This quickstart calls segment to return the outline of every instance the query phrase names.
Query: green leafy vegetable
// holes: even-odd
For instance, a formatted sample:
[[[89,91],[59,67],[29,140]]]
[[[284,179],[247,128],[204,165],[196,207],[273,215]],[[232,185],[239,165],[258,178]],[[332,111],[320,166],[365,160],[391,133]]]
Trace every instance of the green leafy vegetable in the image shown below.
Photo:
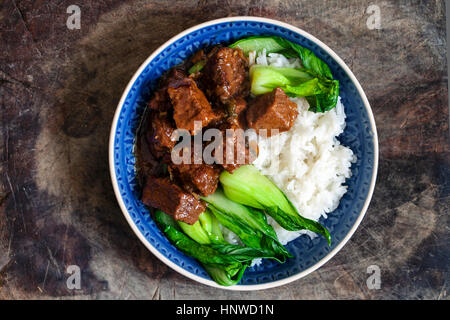
[[[192,74],[201,71],[206,64],[207,61],[205,60],[200,60],[200,61],[194,64],[188,71],[189,74]]]
[[[328,111],[332,109],[336,106],[338,100],[339,94],[339,81],[333,80],[327,88],[328,93],[318,94],[314,96],[307,96],[306,98],[310,106],[310,110],[314,110],[317,112],[324,112]]]
[[[291,68],[279,68],[267,66],[254,65],[250,69],[249,73],[251,82],[251,91],[254,95],[258,95],[270,92],[277,87],[285,88],[287,86],[295,83],[299,83],[307,81],[313,79],[307,74],[299,71],[297,76],[295,73],[298,70]]]
[[[187,235],[192,239],[201,244],[209,244],[212,242],[211,241],[208,234],[203,228],[199,219],[195,224],[191,225],[188,224],[181,221],[177,221],[180,227],[184,232]]]
[[[225,242],[219,226],[219,224],[215,216],[208,211],[206,211],[199,215],[199,220],[192,225],[185,223],[181,221],[177,221],[178,224],[184,232],[187,235],[194,240],[201,244],[219,243],[223,243]]]
[[[285,46],[282,42],[281,45],[277,39],[279,37],[256,36],[252,36],[247,38],[239,40],[228,47],[235,48],[240,48],[247,57],[251,51],[255,51],[258,53],[262,52],[265,48],[266,53],[270,53],[279,52],[285,49]]]
[[[236,48],[240,48],[247,57],[252,50],[260,54],[265,49],[267,54],[270,53],[280,53],[289,58],[292,57],[296,57],[300,58],[305,69],[314,72],[316,75],[330,79],[334,79],[327,64],[320,59],[310,50],[278,36],[252,36],[238,41],[230,45],[229,47]]]
[[[204,266],[205,270],[209,273],[213,280],[222,285],[226,286],[233,285],[239,282],[243,275],[248,263],[243,263],[229,255],[223,254],[208,245],[198,243],[184,234],[179,226],[173,218],[158,209],[155,213],[155,218],[156,220],[167,237],[177,248],[186,254],[198,260]]]
[[[246,245],[252,248],[257,248],[264,251],[267,256],[271,256],[280,262],[285,262],[286,258],[292,257],[285,247],[280,243],[272,226],[268,224],[264,213],[253,208],[244,206],[227,198],[219,187],[214,194],[201,198],[208,203],[208,208],[217,218],[222,225],[238,235],[242,242]]]
[[[239,282],[243,275],[245,270],[250,264],[253,259],[260,258],[274,258],[271,254],[259,249],[235,245],[227,243],[220,243],[202,244],[197,242],[186,235],[172,217],[159,210],[155,211],[155,219],[169,240],[180,250],[186,254],[198,260],[203,265],[214,281],[222,285],[227,286],[235,284]]]
[[[254,248],[246,246],[235,245],[235,244],[224,243],[222,244],[212,244],[211,247],[216,250],[222,254],[225,254],[231,256],[238,261],[245,263],[251,263],[252,259],[263,258],[268,258],[277,260],[273,253],[269,250],[262,249],[258,248]]]
[[[310,105],[310,111],[317,112],[324,112],[332,109],[336,106],[339,94],[339,82],[334,80],[331,72],[327,64],[320,59],[310,50],[299,45],[277,36],[255,36],[237,41],[229,46],[240,48],[247,56],[251,51],[262,52],[265,48],[267,53],[279,53],[289,57],[299,57],[304,67],[300,69],[290,68],[278,68],[263,66],[252,66],[250,71],[251,87],[251,92],[256,95],[263,94],[271,91],[277,87],[281,87],[289,96],[306,97]]]
[[[254,95],[258,95],[270,92],[277,87],[281,88],[289,95],[299,97],[306,97],[312,109],[318,112],[324,112],[332,109],[336,105],[339,93],[339,82],[336,80],[331,80],[321,77],[314,77],[312,73],[304,69],[286,68],[280,68],[271,66],[253,65],[250,69],[251,91]]]
[[[281,190],[257,169],[251,165],[247,165],[236,169],[231,175],[228,171],[223,171],[220,176],[220,181],[223,187],[225,195],[233,201],[259,209],[263,210],[278,222],[284,229],[292,231],[306,229],[322,235],[327,239],[329,246],[331,243],[331,238],[328,230],[319,223],[315,221],[302,217],[297,210]]]
[[[310,73],[305,70],[298,68],[277,67],[260,65],[254,64],[250,69],[249,73],[250,77],[253,77],[255,71],[261,70],[266,71],[266,70],[273,71],[277,73],[282,75],[286,80],[286,84],[293,83],[300,83],[315,78]]]

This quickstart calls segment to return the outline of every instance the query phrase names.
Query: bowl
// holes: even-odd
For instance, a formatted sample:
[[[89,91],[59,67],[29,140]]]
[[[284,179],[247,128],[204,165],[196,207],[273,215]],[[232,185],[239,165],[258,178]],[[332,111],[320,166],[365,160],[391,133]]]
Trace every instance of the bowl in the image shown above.
[[[171,244],[152,219],[146,207],[140,200],[140,188],[136,177],[134,147],[136,130],[146,104],[159,77],[167,70],[183,61],[201,48],[218,43],[230,43],[235,40],[252,35],[278,35],[312,50],[317,56],[328,64],[335,78],[340,81],[340,95],[345,107],[347,125],[344,132],[339,138],[342,144],[350,147],[357,156],[357,162],[352,165],[352,177],[346,181],[348,191],[341,200],[338,208],[328,215],[328,219],[319,221],[331,232],[332,242],[330,247],[323,237],[310,238],[304,234],[288,244],[287,248],[295,257],[283,264],[265,259],[262,264],[247,269],[244,276],[239,284],[225,289],[234,290],[254,290],[270,288],[286,284],[305,276],[317,269],[329,260],[341,249],[354,233],[361,222],[369,205],[375,184],[378,162],[378,143],[375,122],[368,100],[360,84],[346,64],[326,45],[308,33],[294,26],[275,20],[256,17],[233,17],[209,21],[188,29],[169,40],[152,53],[136,72],[124,91],[115,113],[110,134],[109,159],[111,177],[116,197],[126,219],[139,239],[153,254],[174,270],[198,282],[215,287],[226,288],[214,283],[196,260],[183,254]]]

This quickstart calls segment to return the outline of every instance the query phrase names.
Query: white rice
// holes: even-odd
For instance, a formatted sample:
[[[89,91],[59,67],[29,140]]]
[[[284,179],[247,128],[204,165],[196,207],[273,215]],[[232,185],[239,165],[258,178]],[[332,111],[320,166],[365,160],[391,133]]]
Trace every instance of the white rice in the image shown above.
[[[337,208],[342,197],[347,191],[347,187],[343,185],[346,179],[351,176],[351,163],[357,160],[351,149],[340,144],[337,138],[344,130],[346,117],[344,107],[339,98],[336,108],[324,113],[316,113],[308,111],[309,105],[305,98],[290,98],[298,105],[299,115],[293,127],[287,132],[268,138],[260,138],[258,142],[259,154],[254,164],[261,172],[269,177],[286,195],[304,217],[317,221],[322,217],[327,218],[327,214],[331,212]],[[257,56],[253,51],[249,57],[250,63],[280,67],[301,67],[300,59],[287,59],[283,55],[271,53],[267,57],[265,52]],[[274,228],[281,243],[286,244],[305,233],[312,237],[317,236],[309,231],[288,231],[279,226],[272,218],[268,216],[268,221]],[[241,243],[235,234],[224,230],[225,239],[233,243]],[[256,259],[253,264],[259,264],[260,259]]]

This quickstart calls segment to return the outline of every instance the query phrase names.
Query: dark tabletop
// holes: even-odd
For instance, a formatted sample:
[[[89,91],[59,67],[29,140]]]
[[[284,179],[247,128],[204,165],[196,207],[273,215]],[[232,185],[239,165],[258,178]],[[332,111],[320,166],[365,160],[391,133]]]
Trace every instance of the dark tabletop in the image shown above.
[[[309,299],[313,298],[362,299],[448,299],[449,279],[449,190],[450,163],[445,16],[445,1],[378,1],[381,29],[368,28],[368,21],[377,11],[366,10],[373,1],[284,1],[280,0],[260,1],[76,1],[81,9],[81,29],[67,29],[68,8],[74,1],[38,1],[0,0],[0,143],[0,299],[58,298],[179,299],[225,298],[232,299]],[[123,90],[138,67],[160,44],[187,28],[211,19],[239,15],[261,16],[281,20],[306,30],[327,44],[347,63],[361,83],[372,106],[379,134],[380,162],[377,183],[369,210],[354,236],[336,256],[317,271],[286,286],[255,292],[231,292],[198,284],[168,268],[142,245],[126,222],[116,201],[109,177],[107,146],[112,117]],[[78,265],[81,272],[81,288],[72,290],[67,287],[69,265]],[[381,274],[381,289],[369,289],[367,282],[371,265],[379,266]]]

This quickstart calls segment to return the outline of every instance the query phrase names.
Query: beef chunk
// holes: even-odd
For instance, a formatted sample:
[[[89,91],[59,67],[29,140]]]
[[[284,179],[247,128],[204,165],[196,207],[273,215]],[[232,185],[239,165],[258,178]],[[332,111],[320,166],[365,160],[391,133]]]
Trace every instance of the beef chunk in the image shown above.
[[[206,64],[202,72],[202,82],[206,90],[206,94],[210,99],[224,103],[239,94],[247,95],[249,86],[247,78],[247,70],[248,62],[241,49],[224,47],[213,51]]]
[[[172,135],[175,129],[173,121],[167,114],[167,112],[152,112],[149,117],[151,122],[149,125],[147,132],[147,140],[150,150],[155,158],[159,158],[170,151],[176,144],[176,140],[172,139]]]
[[[288,131],[294,123],[298,115],[297,105],[291,101],[281,88],[277,88],[271,92],[257,97],[252,101],[249,104],[246,115],[247,123],[248,126],[256,130],[263,129],[267,129],[267,136],[271,136],[271,132],[270,129],[277,129],[281,132]]]
[[[189,224],[193,224],[198,220],[198,216],[206,209],[205,205],[191,194],[184,191],[178,186],[170,181],[169,178],[165,178],[149,177],[147,180],[143,190],[142,201],[148,206],[159,209],[168,214],[174,217],[175,220],[182,221]]]
[[[197,129],[207,126],[210,123],[217,120],[220,116],[213,111],[210,104],[201,90],[197,86],[194,80],[190,78],[184,78],[184,79],[170,85],[168,89],[169,96],[174,109],[173,119],[174,118],[177,128],[189,130],[191,134],[195,135],[200,130],[194,130],[194,121],[201,121],[201,127]]]
[[[169,167],[169,172],[171,172],[171,175],[175,175],[181,182],[186,190],[192,192],[201,193],[204,197],[214,193],[218,185],[219,177],[221,170],[217,165],[201,164],[196,164],[192,163],[190,164],[182,164],[178,165],[172,164]]]
[[[149,108],[156,111],[167,112],[172,107],[170,101],[169,96],[167,92],[168,87],[172,84],[185,78],[186,74],[184,70],[179,68],[172,68],[167,75],[165,75],[159,85],[159,89],[155,93],[149,103]]]

